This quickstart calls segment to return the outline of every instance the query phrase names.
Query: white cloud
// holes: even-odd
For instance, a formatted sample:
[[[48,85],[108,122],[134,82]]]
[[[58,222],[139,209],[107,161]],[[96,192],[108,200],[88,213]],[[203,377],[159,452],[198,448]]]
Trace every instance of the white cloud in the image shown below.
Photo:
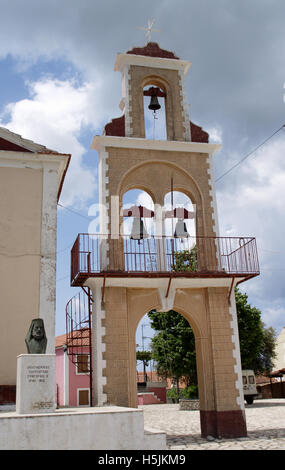
[[[279,331],[285,323],[284,319],[285,317],[285,307],[275,306],[277,307],[269,307],[264,309],[263,314],[263,320],[266,325],[280,325],[280,326],[277,330],[277,334],[281,331]]]
[[[218,124],[217,126],[209,128],[205,131],[207,131],[209,135],[209,141],[210,143],[221,144],[223,139],[222,140],[223,133],[222,129]]]
[[[284,243],[285,223],[284,213],[285,201],[285,169],[284,152],[285,142],[284,135],[280,134],[278,138],[269,142],[240,166],[235,169],[236,174],[230,174],[225,177],[235,179],[235,185],[231,187],[228,182],[226,187],[217,191],[218,208],[221,236],[256,236],[261,275],[254,279],[241,285],[243,290],[247,292],[262,311],[264,320],[268,326],[281,327],[282,314],[282,308],[269,308],[268,305],[284,295],[285,253]]]
[[[65,205],[73,205],[82,206],[89,198],[93,197],[96,189],[96,169],[90,169],[84,166],[84,155],[87,150],[79,140],[80,132],[85,128],[93,129],[100,126],[101,115],[96,114],[96,110],[100,105],[96,96],[100,96],[100,83],[95,84],[85,83],[81,86],[70,80],[63,81],[49,78],[28,84],[29,97],[6,106],[2,115],[2,125],[12,131],[20,134],[25,138],[33,140],[54,150],[72,154],[71,162],[64,185],[61,202]]]
[[[276,216],[279,215],[279,222],[281,227],[284,222],[283,214],[285,199],[285,165],[284,154],[285,140],[282,134],[279,139],[270,144],[269,143],[233,171],[237,174],[229,174],[226,178],[235,178],[235,187],[230,188],[228,184],[225,189],[221,190],[217,187],[217,195],[222,228],[227,231],[230,226],[239,235],[238,230],[253,230],[263,237],[261,237],[264,242],[269,242],[269,246],[272,246],[271,238],[279,234],[272,233],[272,227],[276,225]]]

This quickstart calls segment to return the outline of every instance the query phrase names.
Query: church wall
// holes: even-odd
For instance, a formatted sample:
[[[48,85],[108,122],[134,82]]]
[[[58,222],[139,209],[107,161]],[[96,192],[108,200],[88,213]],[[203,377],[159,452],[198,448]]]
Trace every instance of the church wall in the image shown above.
[[[32,319],[38,317],[39,307],[39,292],[41,233],[42,183],[42,170],[1,167],[0,174],[0,211],[1,215],[0,226],[0,275],[1,297],[0,329],[1,333],[0,350],[0,385],[12,385],[16,383],[16,361],[17,355],[26,353],[25,337]]]

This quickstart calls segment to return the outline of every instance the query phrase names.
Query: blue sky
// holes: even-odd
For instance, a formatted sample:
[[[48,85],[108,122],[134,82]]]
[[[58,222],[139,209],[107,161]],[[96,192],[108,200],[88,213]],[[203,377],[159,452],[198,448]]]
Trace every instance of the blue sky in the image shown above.
[[[155,27],[162,31],[153,35],[152,40],[159,42],[161,47],[175,52],[181,59],[190,60],[192,64],[186,78],[186,89],[190,106],[190,118],[210,133],[211,141],[222,143],[222,148],[213,159],[216,179],[239,161],[285,123],[284,21],[285,5],[283,0],[274,0],[274,7],[265,0],[240,1],[210,0],[176,0],[174,9],[171,0],[136,2],[129,0],[85,1],[80,4],[74,0],[39,2],[35,0],[12,0],[1,6],[0,57],[0,125],[50,148],[72,154],[72,161],[65,183],[60,202],[65,208],[59,207],[58,217],[57,310],[57,334],[65,333],[65,304],[78,290],[69,286],[70,248],[79,232],[86,232],[93,217],[88,217],[88,208],[98,201],[97,172],[97,152],[89,150],[93,135],[102,133],[104,125],[113,118],[120,116],[121,82],[120,74],[113,71],[117,53],[145,44],[144,33],[136,26],[146,26],[148,18],[156,18]],[[285,202],[285,130],[282,130],[243,163],[216,184],[221,236],[256,236],[261,270],[260,276],[242,285],[249,297],[249,302],[260,309],[266,326],[273,326],[278,334],[285,323],[285,250],[284,246],[285,224],[284,212]]]

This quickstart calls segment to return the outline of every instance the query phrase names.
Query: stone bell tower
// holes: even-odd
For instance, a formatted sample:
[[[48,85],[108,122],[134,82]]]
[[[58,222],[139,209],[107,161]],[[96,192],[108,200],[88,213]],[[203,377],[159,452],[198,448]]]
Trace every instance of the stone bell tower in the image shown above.
[[[186,318],[193,329],[195,336],[202,436],[209,435],[231,437],[246,435],[238,332],[234,293],[235,285],[259,273],[254,238],[220,238],[219,233],[212,166],[212,156],[220,147],[208,142],[208,134],[200,127],[190,122],[184,82],[190,63],[179,59],[174,53],[163,50],[155,43],[148,43],[145,47],[133,49],[117,56],[115,70],[122,73],[122,99],[120,105],[123,114],[106,125],[102,136],[94,136],[91,147],[99,152],[99,188],[101,209],[100,220],[100,235],[79,235],[72,252],[72,285],[88,286],[92,290],[93,304],[93,333],[94,393],[96,404],[109,404],[137,407],[136,368],[136,329],[141,318],[152,309],[163,311],[175,310]],[[136,240],[122,232],[123,217],[127,215],[122,206],[123,194],[132,189],[145,190],[154,202],[154,227],[163,227],[166,215],[164,208],[165,195],[170,191],[171,180],[172,190],[182,192],[194,203],[196,232],[192,245],[182,244],[174,236],[166,237],[163,228],[147,238]],[[144,96],[163,98],[165,105],[166,140],[154,140],[146,138],[144,110]],[[186,257],[183,270],[175,265],[175,256],[187,247],[194,263]]]

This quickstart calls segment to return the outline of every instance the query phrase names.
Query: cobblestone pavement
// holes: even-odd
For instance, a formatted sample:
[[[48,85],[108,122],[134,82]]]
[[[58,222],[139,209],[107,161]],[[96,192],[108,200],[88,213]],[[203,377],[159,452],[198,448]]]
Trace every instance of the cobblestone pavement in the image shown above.
[[[144,417],[145,427],[163,431],[166,432],[168,449],[175,450],[285,450],[285,399],[265,399],[256,401],[251,405],[245,405],[246,417],[248,436],[244,438],[228,439],[214,439],[210,437],[207,439],[202,438],[200,434],[200,414],[198,410],[185,411],[181,411],[178,404],[154,405],[146,405],[138,407],[144,410]]]

